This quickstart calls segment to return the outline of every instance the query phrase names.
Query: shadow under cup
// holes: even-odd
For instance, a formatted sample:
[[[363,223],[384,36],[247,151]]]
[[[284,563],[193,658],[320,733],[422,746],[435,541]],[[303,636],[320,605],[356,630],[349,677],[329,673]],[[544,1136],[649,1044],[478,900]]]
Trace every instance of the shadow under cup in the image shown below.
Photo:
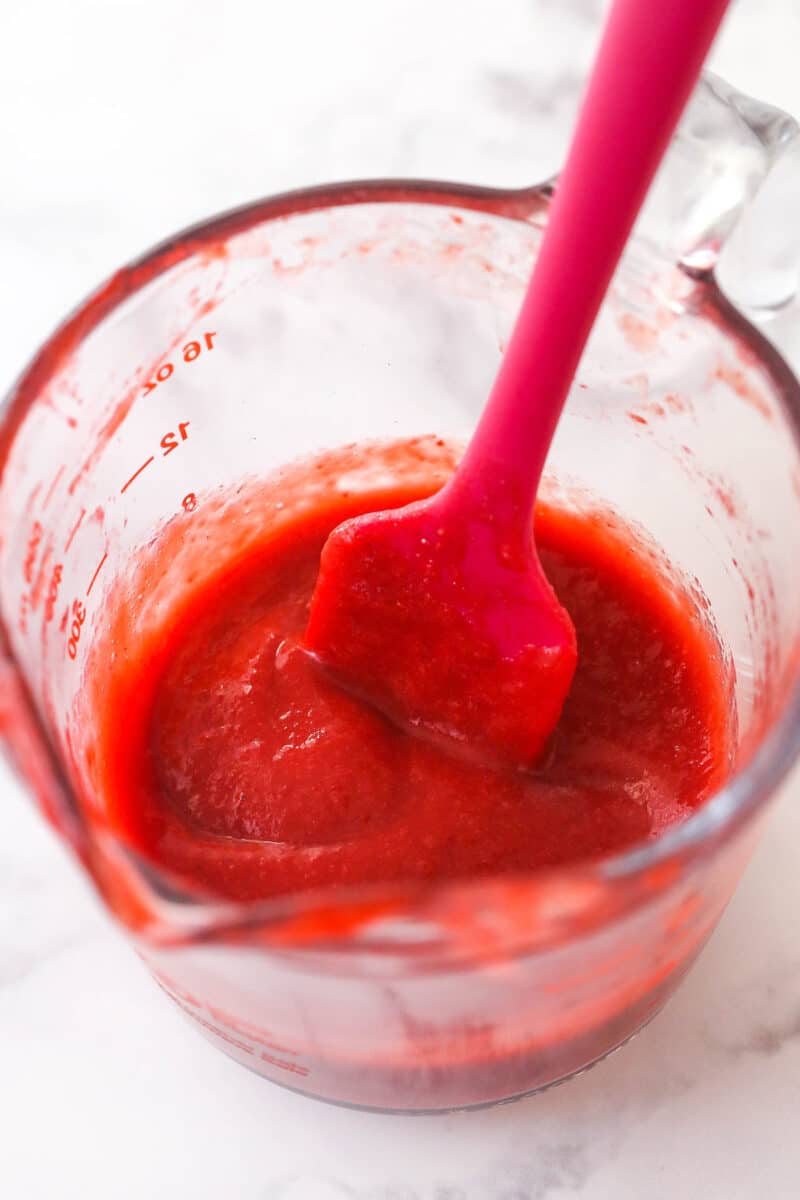
[[[201,536],[204,505],[291,462],[352,441],[394,442],[432,434],[461,445],[471,432],[500,360],[542,234],[548,189],[509,193],[441,186],[373,184],[314,190],[258,204],[187,232],[114,277],[56,332],[15,388],[5,410],[2,443],[0,582],[5,639],[6,726],[8,746],[44,810],[74,848],[162,987],[221,1049],[262,1075],[315,1096],[365,1107],[421,1111],[490,1103],[546,1086],[587,1066],[627,1039],[662,1006],[712,930],[744,867],[767,802],[797,752],[800,621],[800,397],[795,379],[771,347],[722,300],[712,279],[668,269],[641,243],[633,243],[594,332],[548,462],[547,497],[572,507],[603,510],[663,551],[696,598],[699,619],[712,622],[731,674],[739,736],[737,766],[728,785],[694,817],[661,839],[611,860],[520,878],[458,884],[343,890],[247,906],[208,901],[119,842],[104,818],[104,798],[93,785],[93,729],[86,699],[109,597],[138,554],[170,522],[185,520],[187,540]],[[139,595],[122,652],[136,654],[135,638],[159,619],[182,584],[179,558],[154,595]]]

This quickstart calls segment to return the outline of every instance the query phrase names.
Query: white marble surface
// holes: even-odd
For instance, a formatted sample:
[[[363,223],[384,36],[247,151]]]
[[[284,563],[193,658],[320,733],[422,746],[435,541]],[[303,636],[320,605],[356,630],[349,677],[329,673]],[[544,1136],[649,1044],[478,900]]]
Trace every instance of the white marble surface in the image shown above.
[[[669,1008],[629,1047],[577,1081],[520,1104],[483,1113],[411,1120],[358,1114],[315,1104],[274,1088],[228,1062],[195,1034],[151,983],[7,771],[0,773],[0,1195],[11,1200],[160,1200],[177,1196],[255,1200],[687,1200],[791,1199],[800,1189],[800,944],[797,933],[800,904],[800,775],[784,787],[760,850],[708,950]],[[10,380],[62,313],[112,268],[165,233],[204,215],[263,193],[320,179],[414,173],[510,184],[532,180],[558,163],[571,80],[586,59],[601,4],[592,0],[487,3],[411,0],[268,3],[159,0],[36,1],[3,7],[0,53],[0,387]],[[800,114],[798,0],[739,0],[714,56],[714,66],[738,85]]]

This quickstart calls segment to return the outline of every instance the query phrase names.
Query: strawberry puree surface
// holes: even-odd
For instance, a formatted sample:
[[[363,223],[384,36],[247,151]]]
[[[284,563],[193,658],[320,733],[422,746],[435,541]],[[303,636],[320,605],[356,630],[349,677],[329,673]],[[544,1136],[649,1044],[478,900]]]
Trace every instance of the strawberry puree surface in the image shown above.
[[[728,693],[716,646],[693,601],[616,525],[600,517],[539,504],[535,534],[544,569],[576,627],[579,663],[561,718],[541,760],[530,771],[493,765],[404,729],[336,685],[302,647],[322,546],[330,530],[348,516],[413,500],[407,488],[326,495],[228,561],[223,570],[187,577],[182,598],[147,653],[119,655],[110,673],[100,735],[110,816],[121,833],[166,869],[215,895],[249,901],[321,886],[460,878],[525,872],[602,857],[654,838],[692,813],[724,779],[729,766],[730,726]],[[422,646],[405,670],[429,670],[436,648]]]

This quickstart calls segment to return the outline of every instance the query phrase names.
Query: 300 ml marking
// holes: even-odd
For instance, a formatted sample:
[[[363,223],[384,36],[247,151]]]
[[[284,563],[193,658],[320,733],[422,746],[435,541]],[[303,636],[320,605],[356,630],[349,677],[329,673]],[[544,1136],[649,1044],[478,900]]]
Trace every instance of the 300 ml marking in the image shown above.
[[[70,627],[70,634],[67,644],[67,653],[73,661],[76,657],[82,630],[86,617],[86,607],[77,599],[73,602],[72,609],[72,621]]]

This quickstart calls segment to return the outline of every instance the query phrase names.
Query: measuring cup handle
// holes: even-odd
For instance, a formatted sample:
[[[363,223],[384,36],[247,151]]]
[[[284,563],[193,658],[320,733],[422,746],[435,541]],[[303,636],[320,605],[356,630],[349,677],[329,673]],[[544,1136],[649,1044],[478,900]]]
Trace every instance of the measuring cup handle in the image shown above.
[[[712,73],[706,71],[691,98],[641,216],[638,229],[670,267],[677,262],[696,277],[714,273],[733,303],[753,317],[753,310],[779,308],[795,298],[800,268],[800,224],[795,217],[800,207],[800,125],[786,113],[743,94]]]

